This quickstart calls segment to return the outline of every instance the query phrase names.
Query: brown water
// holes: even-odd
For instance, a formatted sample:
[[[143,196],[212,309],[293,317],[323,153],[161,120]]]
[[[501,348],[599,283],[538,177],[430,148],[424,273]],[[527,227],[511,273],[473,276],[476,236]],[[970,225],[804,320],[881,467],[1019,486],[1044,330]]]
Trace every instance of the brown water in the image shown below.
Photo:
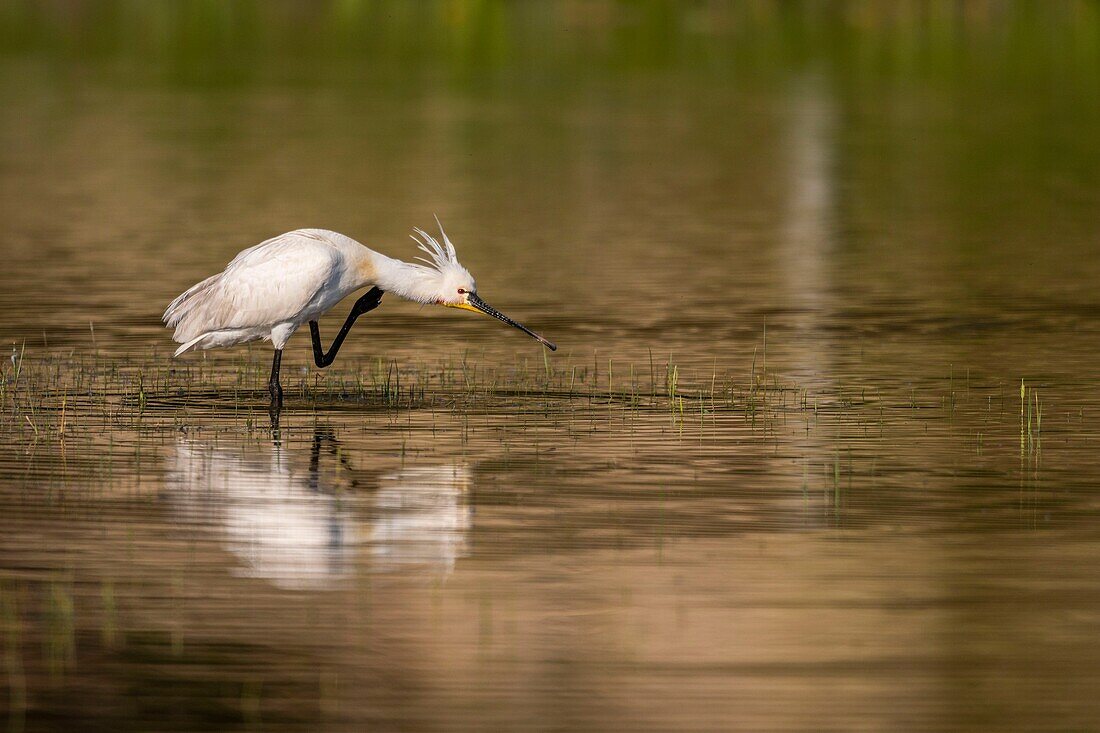
[[[407,69],[401,40],[378,58],[300,45],[280,56],[265,47],[207,65],[203,38],[119,49],[93,32],[110,20],[4,17],[4,37],[32,38],[0,58],[0,335],[4,350],[0,428],[0,611],[4,632],[0,706],[11,730],[934,730],[1094,730],[1100,717],[1100,374],[1098,78],[1093,10],[1025,14],[993,2],[942,31],[866,3],[837,37],[808,35],[805,55],[784,51],[788,20],[760,9],[755,46],[694,41],[690,14],[669,40],[566,3],[558,41],[586,32],[576,60],[526,47],[545,18],[500,11],[519,41],[473,40]],[[406,233],[439,215],[486,299],[560,344],[556,355],[484,318],[387,300],[359,323],[331,370],[313,369],[306,334],[292,340],[283,366],[289,406],[272,432],[262,401],[269,354],[263,346],[169,361],[174,345],[158,320],[168,300],[251,244],[293,227],[332,227],[396,257],[415,253]],[[324,23],[303,8],[290,22],[309,42]],[[321,327],[334,334],[344,307]]]

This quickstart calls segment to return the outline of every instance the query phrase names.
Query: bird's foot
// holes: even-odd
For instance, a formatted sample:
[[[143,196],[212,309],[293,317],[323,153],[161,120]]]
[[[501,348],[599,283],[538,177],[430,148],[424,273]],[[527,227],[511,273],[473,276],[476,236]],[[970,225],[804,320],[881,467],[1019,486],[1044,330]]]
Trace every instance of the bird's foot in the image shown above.
[[[371,289],[357,300],[354,306],[354,310],[357,315],[362,315],[378,307],[384,292],[380,289],[376,287],[372,287]]]

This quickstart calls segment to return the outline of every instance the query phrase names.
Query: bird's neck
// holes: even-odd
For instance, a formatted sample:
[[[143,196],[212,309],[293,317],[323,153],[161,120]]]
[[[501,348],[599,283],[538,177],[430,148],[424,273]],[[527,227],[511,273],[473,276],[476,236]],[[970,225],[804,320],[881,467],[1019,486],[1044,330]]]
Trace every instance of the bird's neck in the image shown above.
[[[385,291],[406,299],[422,303],[434,303],[438,296],[438,283],[430,271],[418,265],[395,259],[364,247],[366,256],[360,267],[360,273],[363,279],[363,285],[374,285]]]

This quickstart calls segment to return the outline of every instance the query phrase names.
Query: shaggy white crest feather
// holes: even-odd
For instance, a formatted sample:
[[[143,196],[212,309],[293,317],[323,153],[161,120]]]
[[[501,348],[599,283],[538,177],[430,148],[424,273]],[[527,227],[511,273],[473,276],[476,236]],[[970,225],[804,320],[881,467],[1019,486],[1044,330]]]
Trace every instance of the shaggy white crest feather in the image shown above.
[[[443,302],[456,303],[464,300],[457,290],[462,289],[468,292],[476,292],[476,284],[470,272],[458,262],[455,248],[436,217],[443,241],[442,245],[438,240],[421,228],[414,228],[414,233],[410,237],[429,258],[416,257],[419,263],[400,262],[401,274],[388,284],[388,289],[403,298],[426,304]]]

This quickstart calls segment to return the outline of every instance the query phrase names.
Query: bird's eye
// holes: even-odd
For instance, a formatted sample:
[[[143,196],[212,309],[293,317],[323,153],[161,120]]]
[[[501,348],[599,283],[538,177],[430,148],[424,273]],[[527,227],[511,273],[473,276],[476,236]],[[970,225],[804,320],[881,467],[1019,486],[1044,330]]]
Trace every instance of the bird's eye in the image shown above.
[[[467,291],[465,290],[466,289],[460,288],[457,290],[458,294],[466,294]]]

